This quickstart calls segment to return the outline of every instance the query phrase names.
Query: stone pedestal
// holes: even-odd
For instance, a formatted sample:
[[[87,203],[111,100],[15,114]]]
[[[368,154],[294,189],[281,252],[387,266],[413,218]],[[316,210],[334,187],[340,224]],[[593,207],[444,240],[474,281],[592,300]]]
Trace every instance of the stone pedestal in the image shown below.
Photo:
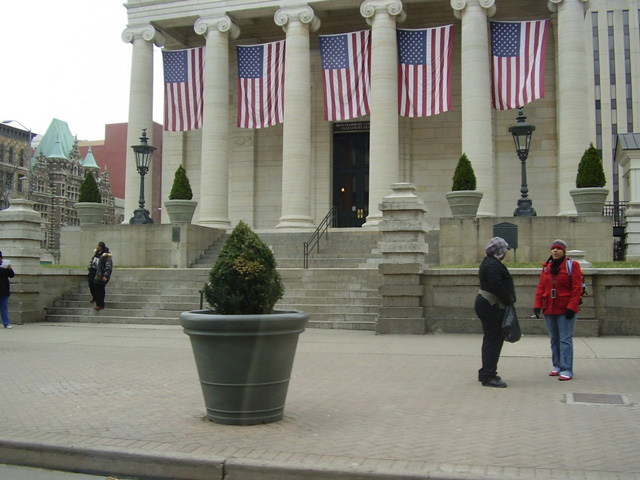
[[[626,249],[625,258],[626,261],[640,261],[640,203],[634,202],[629,202],[625,216],[626,221],[625,238]]]
[[[422,200],[414,194],[415,185],[408,183],[398,183],[392,185],[393,194],[385,197],[379,207],[383,217],[378,226],[382,234],[382,240],[378,246],[383,258],[378,268],[384,279],[378,290],[382,298],[382,306],[379,310],[376,328],[377,334],[426,334],[426,324],[422,307],[423,287],[421,283],[421,276],[425,267],[425,257],[428,252],[428,246],[426,238],[427,230],[424,220],[426,209]]]
[[[43,237],[40,214],[33,210],[33,202],[20,199],[13,199],[9,208],[0,212],[0,247],[4,258],[10,260],[16,275],[11,281],[11,294],[9,304],[9,316],[11,323],[19,324],[44,320],[44,311],[37,307],[39,291],[38,282],[41,273],[40,258]]]

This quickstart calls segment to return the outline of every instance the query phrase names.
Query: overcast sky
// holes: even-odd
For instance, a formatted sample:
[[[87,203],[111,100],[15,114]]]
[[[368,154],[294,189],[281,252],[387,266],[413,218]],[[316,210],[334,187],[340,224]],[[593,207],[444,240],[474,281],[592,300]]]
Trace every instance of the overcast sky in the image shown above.
[[[0,30],[2,37],[0,76],[0,121],[17,120],[36,133],[44,134],[53,117],[67,122],[72,133],[80,140],[103,140],[105,124],[127,122],[132,45],[123,43],[120,36],[127,24],[124,0],[0,0]],[[160,50],[154,47],[154,120],[162,124],[162,67]]]

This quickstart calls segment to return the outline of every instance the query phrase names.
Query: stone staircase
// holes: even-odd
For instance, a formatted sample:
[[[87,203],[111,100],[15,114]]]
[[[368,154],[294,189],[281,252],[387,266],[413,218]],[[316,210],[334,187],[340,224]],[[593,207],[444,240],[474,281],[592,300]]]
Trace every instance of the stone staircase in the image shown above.
[[[305,310],[310,316],[309,328],[321,328],[374,330],[380,299],[377,288],[382,279],[376,267],[380,257],[377,251],[378,232],[346,231],[330,231],[328,241],[323,238],[319,253],[315,252],[309,257],[309,269],[303,269],[303,243],[309,237],[310,233],[258,233],[274,252],[285,288],[285,294],[276,308]],[[164,269],[116,268],[112,281],[107,288],[106,305],[105,310],[93,311],[87,287],[83,285],[67,292],[46,311],[46,320],[53,322],[82,322],[152,324],[178,325],[179,312],[198,309],[200,305],[199,291],[208,280],[209,271],[223,243],[224,238],[212,245],[189,269]]]

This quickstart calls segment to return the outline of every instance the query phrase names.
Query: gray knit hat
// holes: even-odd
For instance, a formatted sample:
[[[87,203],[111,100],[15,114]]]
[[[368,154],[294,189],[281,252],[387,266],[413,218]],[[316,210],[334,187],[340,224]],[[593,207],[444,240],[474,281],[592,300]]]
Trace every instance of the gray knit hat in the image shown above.
[[[493,237],[486,246],[485,251],[488,256],[493,256],[497,258],[501,258],[510,248],[507,242],[503,238],[499,237]]]
[[[549,248],[553,248],[556,247],[562,249],[566,254],[567,249],[567,245],[566,242],[560,239],[557,239],[553,241],[551,247]]]

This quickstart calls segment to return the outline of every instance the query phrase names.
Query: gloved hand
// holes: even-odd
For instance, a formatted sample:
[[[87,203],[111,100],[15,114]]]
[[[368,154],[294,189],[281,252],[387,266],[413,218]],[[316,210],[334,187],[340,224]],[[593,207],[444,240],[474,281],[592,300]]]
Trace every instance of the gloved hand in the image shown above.
[[[536,318],[540,318],[539,317],[541,313],[541,309],[539,308],[534,308],[533,311]]]
[[[575,315],[576,312],[570,309],[566,309],[564,315],[567,319],[573,319]]]

